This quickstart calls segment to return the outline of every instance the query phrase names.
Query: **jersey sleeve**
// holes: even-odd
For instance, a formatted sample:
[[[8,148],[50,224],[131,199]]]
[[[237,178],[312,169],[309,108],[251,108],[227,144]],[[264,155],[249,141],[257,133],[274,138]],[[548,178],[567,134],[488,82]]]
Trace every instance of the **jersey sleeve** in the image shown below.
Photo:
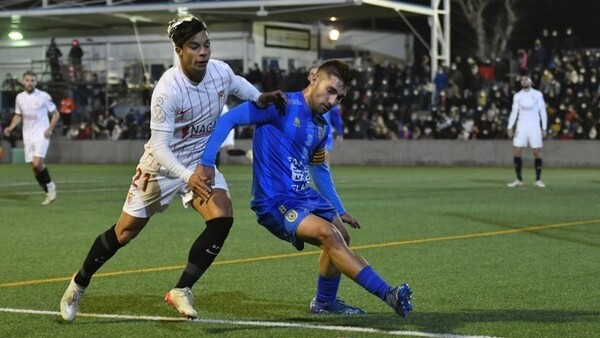
[[[150,127],[152,130],[156,130],[169,132],[173,132],[175,128],[174,118],[175,118],[177,103],[181,101],[179,96],[174,89],[164,84],[174,81],[172,78],[172,81],[159,81],[159,82],[153,92],[151,102],[151,116]]]
[[[56,106],[51,97],[48,93],[44,92],[43,93],[43,100],[44,106],[47,110],[48,112],[52,112],[56,110],[57,109]]]
[[[542,130],[546,131],[547,129],[547,122],[548,118],[546,108],[546,104],[542,93],[540,91],[539,94],[539,110],[541,122],[541,126]]]
[[[338,135],[344,135],[342,122],[339,105],[335,105],[330,111],[331,124],[335,129]]]
[[[320,163],[316,163],[312,162],[309,166],[309,172],[314,183],[316,187],[320,194],[328,200],[336,210],[339,215],[344,215],[346,212],[337,192],[334,184],[331,175],[327,161],[324,161]]]
[[[207,143],[205,150],[198,163],[204,166],[214,166],[216,157],[221,145],[229,133],[234,127],[268,122],[279,117],[279,112],[274,105],[270,105],[264,108],[258,108],[253,102],[246,102],[239,105],[220,117],[212,134]]]
[[[518,102],[519,98],[518,93],[513,96],[513,100],[512,107],[508,122],[507,129],[512,129],[517,119],[519,107],[519,103]]]
[[[261,92],[243,77],[236,75],[230,67],[230,66],[223,62],[221,62],[222,67],[226,70],[231,80],[229,88],[230,93],[243,100],[256,101],[261,94]]]
[[[22,93],[20,93],[16,96],[15,103],[15,114],[20,115],[22,115],[21,105],[20,101],[22,100]]]

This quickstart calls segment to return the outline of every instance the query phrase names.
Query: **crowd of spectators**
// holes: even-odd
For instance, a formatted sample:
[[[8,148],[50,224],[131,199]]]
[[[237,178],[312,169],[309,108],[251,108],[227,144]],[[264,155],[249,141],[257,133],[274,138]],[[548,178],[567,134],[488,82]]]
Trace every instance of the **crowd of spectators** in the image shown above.
[[[548,139],[597,139],[600,120],[600,49],[581,49],[577,38],[569,28],[561,40],[557,31],[544,30],[541,37],[535,40],[530,48],[486,59],[456,56],[449,66],[441,66],[432,78],[428,56],[410,64],[374,63],[364,57],[353,59],[355,78],[348,94],[341,104],[345,139],[507,139],[506,128],[512,105],[512,97],[520,88],[518,77],[525,72],[530,74],[535,87],[544,94],[548,115]],[[126,114],[115,114],[113,109],[105,110],[102,94],[96,93],[97,88],[92,86],[85,93],[75,96],[75,102],[87,101],[92,110],[71,126],[65,136],[74,139],[147,139],[149,135],[148,99],[144,99],[145,108],[132,109]],[[262,72],[256,64],[244,76],[261,91],[280,89],[287,91],[301,90],[306,84],[307,70],[303,68],[292,70],[287,73],[272,65]],[[252,128],[238,129],[237,137],[246,138],[252,137]]]
[[[425,56],[418,62],[406,65],[386,63],[375,64],[363,58],[355,60],[355,79],[348,95],[342,102],[342,113],[345,139],[507,139],[506,128],[512,105],[512,96],[520,90],[519,75],[527,72],[531,76],[535,87],[543,93],[547,104],[548,120],[548,139],[598,139],[598,126],[600,122],[600,85],[598,75],[600,68],[600,50],[580,48],[577,38],[569,28],[561,40],[557,32],[544,30],[542,37],[535,40],[530,49],[520,49],[513,54],[484,59],[458,56],[453,59],[449,67],[441,66],[432,80],[429,58]],[[271,66],[263,75],[258,85],[266,91],[282,88],[286,90],[297,90],[305,85],[306,69],[299,69],[286,74]],[[254,83],[261,78],[256,67],[247,76]]]

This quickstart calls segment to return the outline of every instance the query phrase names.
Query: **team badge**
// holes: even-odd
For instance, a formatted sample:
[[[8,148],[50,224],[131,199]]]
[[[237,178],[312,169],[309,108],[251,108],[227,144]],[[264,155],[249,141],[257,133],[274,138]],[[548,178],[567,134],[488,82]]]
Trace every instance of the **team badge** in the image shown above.
[[[300,127],[300,120],[297,116],[294,120],[294,126],[296,127]]]
[[[225,95],[223,90],[222,90],[218,92],[218,95],[219,99],[223,99]]]
[[[298,218],[298,214],[293,208],[286,213],[285,217],[288,222],[293,222]]]
[[[163,108],[159,105],[157,105],[152,108],[152,122],[157,123],[155,124],[160,124],[164,122],[166,118]]]

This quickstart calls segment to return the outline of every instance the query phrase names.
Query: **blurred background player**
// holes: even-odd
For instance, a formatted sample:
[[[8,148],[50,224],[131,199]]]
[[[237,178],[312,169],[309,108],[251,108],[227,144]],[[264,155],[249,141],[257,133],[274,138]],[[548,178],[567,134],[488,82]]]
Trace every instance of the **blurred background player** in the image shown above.
[[[214,127],[229,94],[264,105],[272,103],[285,104],[283,93],[279,91],[262,94],[244,78],[235,75],[230,67],[222,61],[210,59],[211,43],[206,25],[196,17],[188,14],[169,21],[167,33],[179,58],[179,64],[169,69],[162,75],[153,92],[151,102],[151,135],[138,164],[121,213],[116,223],[95,239],[80,269],[71,280],[60,302],[61,316],[69,321],[76,317],[81,299],[94,274],[122,247],[126,245],[141,232],[155,213],[164,211],[178,194],[185,207],[192,206],[205,221],[206,227],[194,242],[189,250],[188,261],[175,287],[166,293],[165,302],[190,319],[198,317],[191,288],[207,270],[221,250],[233,224],[233,212],[227,184],[222,174],[217,171],[215,185],[211,188],[204,177],[194,174],[194,170]]]
[[[541,180],[542,162],[541,149],[543,145],[543,139],[546,135],[547,131],[547,115],[545,103],[542,93],[532,87],[532,80],[527,74],[523,74],[520,79],[522,89],[514,95],[512,109],[509,118],[507,129],[508,136],[513,139],[514,164],[516,175],[516,180],[508,184],[509,187],[519,187],[523,186],[522,170],[522,148],[527,146],[531,147],[534,158],[535,171],[536,177],[535,186],[542,188],[546,186]],[[516,121],[516,131],[512,131]]]
[[[20,93],[16,96],[15,107],[15,113],[9,126],[5,128],[4,133],[7,138],[14,128],[23,120],[22,131],[25,155],[25,161],[31,164],[36,180],[47,195],[42,204],[47,205],[55,201],[57,196],[55,183],[52,181],[48,170],[44,163],[53,130],[59,119],[59,113],[49,94],[36,88],[37,81],[36,74],[31,71],[26,71],[23,75],[23,81],[24,91]],[[49,113],[51,116],[50,120],[48,117]]]

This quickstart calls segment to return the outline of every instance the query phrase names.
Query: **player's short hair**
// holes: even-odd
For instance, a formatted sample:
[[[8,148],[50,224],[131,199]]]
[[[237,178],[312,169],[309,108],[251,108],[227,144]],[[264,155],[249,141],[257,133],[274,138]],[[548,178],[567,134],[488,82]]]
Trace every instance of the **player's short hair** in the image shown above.
[[[340,60],[334,59],[327,61],[320,65],[317,71],[317,74],[323,72],[331,76],[335,76],[338,78],[347,86],[352,82],[353,76],[350,66],[346,63]]]
[[[172,19],[168,24],[167,33],[169,37],[173,42],[176,46],[182,48],[185,43],[198,33],[203,31],[208,30],[206,24],[199,19],[193,15],[188,14]]]
[[[23,73],[23,78],[25,78],[27,76],[31,76],[35,78],[36,76],[36,72],[35,74],[32,70],[28,70]]]

